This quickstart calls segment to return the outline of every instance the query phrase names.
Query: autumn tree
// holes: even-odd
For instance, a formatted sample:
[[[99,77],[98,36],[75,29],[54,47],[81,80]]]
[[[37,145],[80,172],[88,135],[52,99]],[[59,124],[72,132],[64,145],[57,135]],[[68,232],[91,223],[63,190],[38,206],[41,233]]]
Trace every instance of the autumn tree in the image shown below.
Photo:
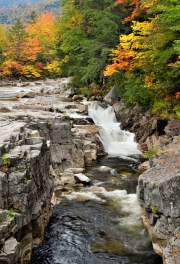
[[[21,61],[22,53],[23,48],[24,50],[24,45],[27,35],[25,30],[25,26],[22,21],[19,20],[21,19],[17,19],[17,21],[13,24],[8,33],[8,39],[9,39],[7,52],[9,53],[9,56],[12,60]]]
[[[120,32],[124,32],[124,25],[121,18],[125,18],[125,14],[121,10],[120,6],[116,6],[113,0],[90,1],[86,0],[82,1],[76,1],[68,0],[68,1],[61,1],[63,14],[59,21],[59,35],[58,56],[62,59],[66,58],[65,62],[62,69],[64,74],[73,76],[74,84],[76,86],[87,86],[93,83],[102,86],[104,81],[103,70],[108,61],[108,55],[110,51],[118,42]]]
[[[4,62],[3,61],[3,57],[4,58],[3,52],[6,46],[7,40],[7,34],[6,30],[4,26],[0,24],[0,63]]]
[[[132,104],[139,103],[146,108],[157,109],[167,108],[167,105],[170,105],[169,101],[172,100],[173,111],[177,113],[180,109],[176,107],[177,103],[177,94],[179,90],[179,82],[180,78],[179,65],[179,46],[179,21],[178,16],[180,9],[178,1],[174,0],[160,1],[162,0],[152,1],[141,0],[139,5],[133,0],[128,3],[132,4],[134,1],[134,11],[132,14],[126,21],[132,20],[131,23],[132,33],[120,35],[120,41],[116,48],[111,52],[112,62],[106,68],[104,75],[114,79],[121,75],[121,79],[119,83],[121,96],[127,102]],[[120,4],[129,2],[125,0],[118,1]],[[134,12],[136,11],[138,6],[138,12]],[[143,18],[142,14],[145,14]]]

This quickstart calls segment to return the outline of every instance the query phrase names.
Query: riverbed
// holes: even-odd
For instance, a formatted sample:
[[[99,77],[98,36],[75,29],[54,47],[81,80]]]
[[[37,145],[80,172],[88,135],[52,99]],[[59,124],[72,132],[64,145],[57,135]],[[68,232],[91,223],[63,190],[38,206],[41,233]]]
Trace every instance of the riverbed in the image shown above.
[[[142,225],[141,216],[143,212],[138,204],[136,196],[136,188],[139,174],[138,166],[142,161],[142,156],[134,140],[134,135],[126,131],[121,131],[111,107],[102,105],[96,102],[88,103],[89,111],[89,115],[94,121],[99,128],[99,136],[108,155],[95,161],[92,167],[87,167],[85,173],[91,180],[91,184],[83,187],[79,185],[75,188],[56,191],[58,203],[55,208],[50,224],[46,231],[44,240],[40,247],[33,250],[32,259],[31,264],[49,263],[58,264],[82,264],[87,263],[96,264],[114,264],[118,263],[127,264],[162,264],[162,259],[154,253],[149,237],[146,230]]]
[[[78,188],[70,192],[56,192],[59,201],[54,210],[53,216],[49,225],[46,231],[44,240],[40,247],[33,250],[33,252],[31,264],[86,264],[111,264],[121,263],[124,264],[161,264],[162,260],[153,251],[149,237],[146,230],[143,226],[141,220],[141,215],[142,211],[137,202],[135,192],[139,173],[137,169],[140,160],[135,161],[111,157],[105,157],[97,160],[92,168],[86,168],[86,175],[92,179],[92,185],[82,188]],[[107,169],[111,167],[111,172]]]

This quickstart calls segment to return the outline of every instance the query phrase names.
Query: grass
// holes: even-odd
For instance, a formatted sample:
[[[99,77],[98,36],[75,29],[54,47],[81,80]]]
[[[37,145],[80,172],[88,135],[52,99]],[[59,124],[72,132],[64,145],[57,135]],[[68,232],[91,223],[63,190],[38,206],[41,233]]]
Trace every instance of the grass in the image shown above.
[[[153,157],[153,156],[157,154],[158,150],[156,146],[155,148],[152,148],[148,150],[148,151],[144,153],[144,158],[149,159]]]

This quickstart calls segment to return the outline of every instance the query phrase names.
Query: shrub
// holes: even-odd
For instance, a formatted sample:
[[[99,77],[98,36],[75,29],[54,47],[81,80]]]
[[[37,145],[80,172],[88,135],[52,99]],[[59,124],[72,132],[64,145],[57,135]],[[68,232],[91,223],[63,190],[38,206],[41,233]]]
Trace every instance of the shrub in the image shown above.
[[[148,159],[149,159],[155,155],[156,155],[158,150],[157,147],[155,148],[149,149],[148,151],[144,153],[144,157]]]
[[[79,88],[79,90],[81,93],[82,94],[85,96],[92,96],[92,91],[86,87],[82,87],[84,88]]]

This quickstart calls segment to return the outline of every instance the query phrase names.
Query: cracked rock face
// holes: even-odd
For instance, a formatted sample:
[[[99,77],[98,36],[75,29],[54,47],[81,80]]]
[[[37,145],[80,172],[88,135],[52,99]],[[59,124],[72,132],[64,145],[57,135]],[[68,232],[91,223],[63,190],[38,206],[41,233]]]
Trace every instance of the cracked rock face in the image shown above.
[[[179,138],[178,138],[166,148],[162,151],[160,157],[157,156],[150,161],[152,167],[142,174],[141,174],[139,178],[137,190],[137,194],[140,205],[144,208],[146,216],[146,224],[148,228],[153,244],[158,244],[161,249],[158,253],[162,255],[164,259],[164,263],[178,263],[180,262],[172,262],[172,260],[176,254],[176,259],[180,260],[180,232],[178,227],[180,224],[180,155],[180,142]],[[169,258],[171,261],[169,262]]]
[[[1,142],[0,149],[1,153],[0,168],[0,207],[5,210],[0,211],[0,242],[1,248],[0,259],[0,263],[19,263],[17,262],[24,263],[30,259],[30,257],[34,239],[38,237],[40,241],[43,239],[44,229],[47,225],[52,212],[51,198],[53,193],[53,179],[49,172],[50,160],[50,154],[45,140],[36,133],[31,131],[26,128],[26,124],[22,122],[12,121],[12,122],[3,122],[3,130],[1,130]]]
[[[43,105],[38,105],[38,100],[33,98],[37,103],[31,105],[29,101],[24,101],[23,108],[19,105],[22,103],[18,101],[14,107],[8,112],[1,112],[0,117],[0,209],[0,263],[29,263],[31,256],[32,247],[39,245],[42,241],[45,229],[50,219],[55,201],[53,194],[54,190],[54,186],[65,184],[74,181],[74,173],[82,173],[85,165],[91,166],[92,162],[99,156],[106,154],[99,139],[95,136],[98,130],[93,125],[89,127],[89,131],[74,126],[70,117],[61,114],[64,110],[64,105],[57,104],[45,109]],[[59,102],[58,98],[53,97],[55,103]],[[46,109],[57,109],[53,112]],[[50,91],[53,93],[59,93],[59,91]],[[35,89],[38,88],[34,85]]]

